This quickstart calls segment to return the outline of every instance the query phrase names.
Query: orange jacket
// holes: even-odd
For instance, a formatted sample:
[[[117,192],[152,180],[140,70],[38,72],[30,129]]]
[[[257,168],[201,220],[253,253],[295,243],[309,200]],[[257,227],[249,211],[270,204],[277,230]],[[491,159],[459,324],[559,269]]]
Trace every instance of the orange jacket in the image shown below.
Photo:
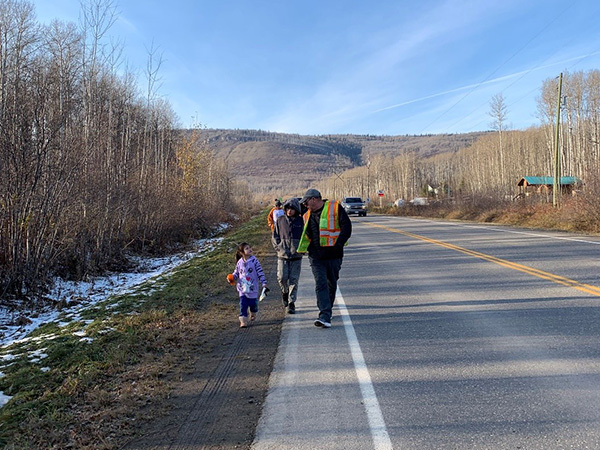
[[[268,225],[273,232],[273,230],[275,225],[274,220],[273,214],[276,208],[277,207],[273,207],[270,211],[268,215],[267,221]]]

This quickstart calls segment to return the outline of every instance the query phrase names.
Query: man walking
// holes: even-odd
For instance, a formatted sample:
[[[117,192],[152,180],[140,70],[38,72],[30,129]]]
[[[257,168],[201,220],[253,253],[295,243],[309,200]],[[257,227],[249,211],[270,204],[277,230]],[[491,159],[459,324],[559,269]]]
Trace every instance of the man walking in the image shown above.
[[[314,323],[316,327],[331,328],[332,309],[335,299],[338,279],[343,257],[343,248],[350,237],[352,232],[352,224],[347,214],[337,201],[330,201],[321,197],[321,193],[315,189],[308,189],[301,200],[300,203],[308,209],[304,219],[304,228],[297,252],[308,252],[309,261],[316,284],[315,289],[319,311],[319,316]]]

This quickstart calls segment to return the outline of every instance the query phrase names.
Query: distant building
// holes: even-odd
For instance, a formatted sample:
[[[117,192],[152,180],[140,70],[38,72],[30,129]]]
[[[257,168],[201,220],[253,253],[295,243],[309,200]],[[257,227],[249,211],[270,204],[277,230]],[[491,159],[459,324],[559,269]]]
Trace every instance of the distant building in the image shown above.
[[[554,177],[548,176],[525,176],[518,182],[519,190],[519,194],[516,198],[521,198],[533,195],[551,196],[554,183]],[[573,195],[583,184],[582,180],[573,176],[565,176],[560,178],[560,183],[561,195]]]

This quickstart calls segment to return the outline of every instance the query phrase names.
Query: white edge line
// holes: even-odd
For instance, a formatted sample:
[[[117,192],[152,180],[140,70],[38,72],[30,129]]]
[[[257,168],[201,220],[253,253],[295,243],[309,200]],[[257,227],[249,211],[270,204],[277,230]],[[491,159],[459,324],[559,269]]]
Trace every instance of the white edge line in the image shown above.
[[[375,450],[387,450],[393,448],[390,440],[379,404],[374,389],[369,372],[367,367],[349,314],[339,288],[336,294],[336,304],[341,314],[356,372],[365,407],[373,441]]]
[[[519,234],[536,237],[577,242],[596,245],[600,245],[600,242],[596,241],[592,241],[571,237],[551,236],[553,235],[535,233],[526,231],[520,231],[498,227],[493,225],[488,226],[478,225],[474,225],[450,222],[443,222],[444,224],[467,228],[472,228],[496,231],[515,234]],[[418,222],[419,221],[426,221],[434,223],[438,223],[438,222],[425,219],[415,219],[405,218],[405,220]],[[559,232],[562,230],[548,230],[548,232]]]
[[[583,239],[566,237],[546,235],[531,232],[527,232],[511,230],[493,227],[487,228],[497,231],[515,234],[519,234],[536,237],[544,238],[549,239],[562,240],[583,243],[596,245],[600,245],[600,242],[595,241],[591,241]],[[487,227],[475,226],[467,226],[467,227],[484,229]]]

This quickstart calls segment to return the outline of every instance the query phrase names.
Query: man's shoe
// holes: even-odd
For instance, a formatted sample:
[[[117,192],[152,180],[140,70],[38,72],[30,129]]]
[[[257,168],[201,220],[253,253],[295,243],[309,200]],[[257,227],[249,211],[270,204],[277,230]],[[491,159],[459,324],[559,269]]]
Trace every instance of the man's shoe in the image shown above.
[[[331,323],[321,319],[316,319],[314,323],[315,326],[323,328],[329,328],[331,327]]]
[[[290,302],[288,305],[288,309],[287,310],[288,314],[295,314],[295,304],[294,302]]]
[[[289,293],[282,293],[282,302],[284,307],[288,307],[289,301],[288,302],[289,297]]]

